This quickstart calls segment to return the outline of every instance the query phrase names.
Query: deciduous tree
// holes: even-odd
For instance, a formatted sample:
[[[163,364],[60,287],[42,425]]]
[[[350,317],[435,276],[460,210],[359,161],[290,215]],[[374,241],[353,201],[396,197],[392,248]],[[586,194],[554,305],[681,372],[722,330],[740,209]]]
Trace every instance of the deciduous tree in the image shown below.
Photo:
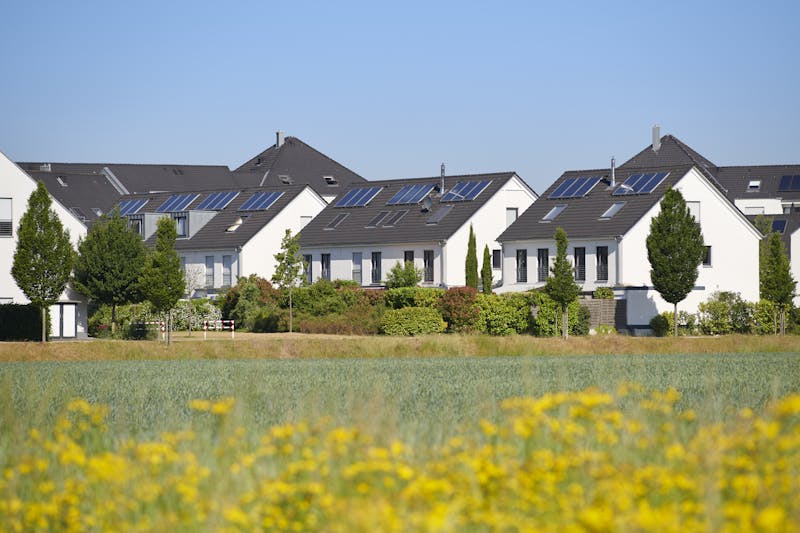
[[[289,296],[289,331],[293,332],[293,313],[292,290],[303,279],[302,274],[304,267],[304,261],[299,252],[299,235],[292,236],[290,229],[287,229],[281,243],[281,251],[275,254],[274,257],[277,263],[275,271],[272,277],[272,282],[278,285],[281,290],[288,290]]]
[[[144,266],[139,279],[139,286],[142,297],[150,302],[154,310],[168,315],[169,323],[169,312],[185,292],[184,276],[180,264],[180,259],[174,247],[177,236],[176,226],[171,217],[166,216],[160,218],[157,223],[155,248],[147,253]]]
[[[780,313],[780,332],[782,336],[785,332],[785,322],[786,310],[791,308],[793,298],[795,293],[796,283],[791,273],[790,264],[783,242],[779,233],[775,232],[770,234],[767,240],[768,247],[764,272],[764,277],[761,281],[762,297],[772,302],[777,306]]]
[[[421,269],[417,269],[411,261],[402,262],[398,261],[389,272],[386,279],[386,284],[387,288],[412,287],[416,286],[422,279],[422,273]]]
[[[55,211],[51,209],[51,199],[43,183],[39,182],[36,189],[29,198],[27,209],[20,222],[17,246],[13,259],[11,273],[17,284],[34,306],[40,309],[42,320],[41,341],[46,343],[47,327],[46,313],[49,306],[55,303],[66,288],[75,259],[75,252],[69,237],[69,231],[64,228]]]
[[[554,237],[556,245],[556,257],[553,265],[550,270],[552,275],[548,277],[544,289],[548,296],[560,305],[562,310],[562,335],[564,339],[568,339],[568,306],[577,299],[581,288],[574,282],[574,270],[567,256],[568,241],[566,232],[560,226],[556,231]]]
[[[688,209],[681,193],[674,189],[668,188],[661,202],[659,214],[651,220],[650,231],[646,241],[651,279],[654,286],[664,300],[674,305],[674,335],[677,336],[678,323],[677,316],[677,304],[685,299],[694,286],[698,276],[698,268],[703,259],[704,251],[704,243],[700,226]]]

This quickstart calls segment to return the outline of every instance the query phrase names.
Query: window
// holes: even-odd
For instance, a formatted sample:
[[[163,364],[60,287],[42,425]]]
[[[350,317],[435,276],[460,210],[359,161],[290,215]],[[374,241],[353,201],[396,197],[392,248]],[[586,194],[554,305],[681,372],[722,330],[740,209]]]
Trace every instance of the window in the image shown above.
[[[410,251],[405,251],[404,254],[404,262],[407,263],[409,262],[413,264],[414,262],[414,251],[412,250]]]
[[[575,247],[574,252],[574,275],[576,281],[585,281],[585,247]]]
[[[597,275],[596,277],[597,281],[608,281],[608,246],[598,246],[596,249],[596,271]]]
[[[360,285],[362,284],[362,252],[354,252],[352,255],[352,280],[356,282]]]
[[[143,236],[143,222],[142,218],[130,218],[129,223],[130,229],[139,236]]]
[[[606,220],[611,218],[624,206],[626,202],[615,202],[601,215],[600,220]]]
[[[700,201],[687,201],[686,204],[688,209],[690,213],[694,218],[697,223],[700,223],[701,218],[700,217]]]
[[[495,248],[492,252],[492,269],[502,269],[502,259],[501,250]]]
[[[426,283],[433,283],[434,279],[434,250],[424,250],[423,267],[423,281]]]
[[[205,256],[205,286],[208,288],[214,288],[214,256]]]
[[[567,206],[566,204],[558,204],[551,209],[541,220],[541,222],[549,222],[556,218]]]
[[[522,283],[527,283],[527,250],[523,249],[518,249],[516,252],[516,281]]]
[[[765,210],[766,209],[762,206],[748,206],[744,207],[744,214],[747,215],[755,215],[764,214]]]
[[[748,184],[748,188],[747,191],[750,192],[757,192],[760,190],[761,180],[750,180]]]
[[[188,236],[187,227],[187,219],[185,215],[175,216],[174,218],[176,225],[177,238],[185,238]]]
[[[222,265],[223,269],[222,274],[222,285],[225,287],[230,287],[232,284],[232,255],[222,255]]]
[[[382,276],[381,269],[381,252],[372,252],[371,257],[371,284],[380,284]]]
[[[323,253],[321,256],[321,268],[320,277],[326,280],[330,280],[330,254]]]
[[[305,282],[309,285],[313,283],[312,274],[312,255],[303,255],[304,268],[305,274]]]
[[[549,273],[549,250],[545,248],[540,248],[537,253],[538,265],[538,281],[542,282],[547,280]]]
[[[0,236],[5,236],[9,237],[13,236],[12,204],[12,198],[0,198]]]
[[[518,208],[507,208],[506,211],[506,225],[507,227],[517,220],[518,216]]]
[[[180,268],[182,272],[186,273],[187,261],[186,257],[184,256],[180,256]]]
[[[702,262],[703,266],[710,266],[712,265],[711,260],[712,262],[711,246],[705,246],[704,249],[703,261]]]

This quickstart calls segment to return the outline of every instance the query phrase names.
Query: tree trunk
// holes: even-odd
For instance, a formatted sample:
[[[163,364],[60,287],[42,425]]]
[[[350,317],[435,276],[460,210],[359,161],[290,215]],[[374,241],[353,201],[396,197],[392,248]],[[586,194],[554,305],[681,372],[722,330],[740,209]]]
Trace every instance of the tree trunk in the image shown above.
[[[678,322],[677,307],[677,303],[678,302],[674,303],[674,312],[673,316],[674,328],[674,336],[677,337],[678,335]]]
[[[41,343],[45,343],[47,339],[46,337],[47,319],[47,309],[43,304],[41,308],[41,317],[42,321],[41,336]]]
[[[293,331],[293,312],[292,291],[292,287],[290,284],[289,291],[289,303],[290,321],[289,325],[290,327],[290,331],[288,332],[292,333]]]
[[[564,305],[562,308],[562,335],[565,340],[568,339],[568,306]]]
[[[785,335],[785,307],[781,305],[780,316],[780,335],[783,336]]]
[[[114,336],[116,328],[116,304],[112,302],[112,306],[111,327],[111,331],[112,337]]]

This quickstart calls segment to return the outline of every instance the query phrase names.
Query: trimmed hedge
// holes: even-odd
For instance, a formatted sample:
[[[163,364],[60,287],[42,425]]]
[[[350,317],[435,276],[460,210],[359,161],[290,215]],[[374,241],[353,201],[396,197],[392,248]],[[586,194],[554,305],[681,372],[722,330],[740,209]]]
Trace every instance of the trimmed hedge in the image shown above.
[[[400,309],[406,307],[423,307],[438,308],[442,296],[445,292],[445,289],[424,287],[400,287],[387,290],[385,293],[385,302],[387,307],[394,309]]]
[[[29,304],[18,304],[11,303],[0,305],[0,341],[41,341],[41,311],[36,307]]]
[[[500,336],[526,332],[530,327],[530,309],[527,298],[522,294],[477,294],[477,304],[481,313],[482,332],[492,335]]]
[[[400,309],[391,309],[386,311],[381,322],[381,329],[385,334],[395,336],[413,336],[440,333],[444,331],[447,325],[439,312],[434,309],[427,307],[407,307]]]

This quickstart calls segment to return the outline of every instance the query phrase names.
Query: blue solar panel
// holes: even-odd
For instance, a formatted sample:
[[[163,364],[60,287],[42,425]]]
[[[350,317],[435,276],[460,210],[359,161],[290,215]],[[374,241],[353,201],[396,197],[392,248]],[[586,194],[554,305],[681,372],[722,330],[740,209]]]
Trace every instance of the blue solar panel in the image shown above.
[[[433,184],[418,184],[416,185],[407,185],[401,188],[387,203],[387,205],[409,204],[413,204],[418,202],[424,198],[429,193],[433,190],[434,186]]]
[[[126,200],[119,203],[118,207],[120,211],[120,215],[123,216],[137,213],[148,201],[148,199],[137,199],[133,200]]]
[[[567,178],[547,197],[551,199],[568,198],[578,198],[584,196],[602,179],[598,176],[589,177]]]
[[[239,211],[252,210],[252,211],[259,210],[265,210],[275,203],[275,201],[283,195],[283,191],[273,191],[271,192],[259,192],[255,193],[239,207]]]
[[[472,201],[492,182],[485,179],[485,181],[473,182],[468,181],[464,182],[459,182],[448,192],[442,197],[441,202]]]
[[[800,191],[800,175],[787,175],[782,177],[779,187],[779,191]]]
[[[158,212],[175,212],[184,211],[200,194],[180,194],[171,196],[160,206],[155,210]]]
[[[231,191],[227,192],[219,192],[211,194],[198,205],[196,209],[201,210],[215,210],[224,209],[239,193],[235,191]]]
[[[787,222],[786,220],[773,220],[772,225],[772,230],[773,232],[784,233],[786,228]]]
[[[382,187],[369,187],[365,188],[359,188],[348,191],[341,199],[337,201],[334,207],[359,207],[367,205],[380,191]]]
[[[649,194],[662,183],[669,173],[660,173],[635,174],[628,177],[612,194],[615,196],[642,194]]]

